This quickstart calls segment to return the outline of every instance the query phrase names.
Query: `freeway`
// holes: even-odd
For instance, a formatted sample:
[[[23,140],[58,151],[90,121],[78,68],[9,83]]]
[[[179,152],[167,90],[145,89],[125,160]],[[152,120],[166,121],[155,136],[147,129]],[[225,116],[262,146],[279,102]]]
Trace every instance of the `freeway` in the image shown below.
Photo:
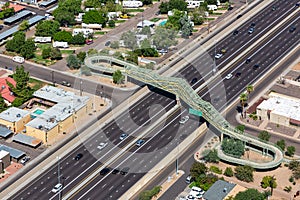
[[[46,172],[49,174],[42,174],[40,178],[36,181],[28,186],[13,198],[14,199],[28,198],[35,195],[39,197],[43,194],[46,199],[52,196],[49,192],[54,185],[57,181],[56,177],[56,173],[57,168],[55,166]],[[68,165],[71,163],[73,156],[74,158],[78,152],[84,152],[85,147],[90,145],[95,146],[96,144],[92,144],[101,133],[97,134],[86,143],[85,142],[85,146],[80,146],[76,151],[72,153],[66,158],[62,158],[60,162],[62,166],[66,165],[67,171],[62,173],[64,174],[64,180],[70,182],[79,174],[78,171],[82,171],[87,166],[91,166],[91,165],[95,166],[94,161],[96,159],[91,156],[87,155],[88,153],[87,151],[81,161],[87,163],[84,165],[82,163],[81,167],[77,166],[69,167],[72,165]],[[172,101],[170,100],[166,100],[167,98],[158,99],[161,97],[162,96],[150,96],[152,97],[147,97],[138,105],[136,107],[137,110],[131,112],[137,113],[141,113],[142,116],[138,116],[137,119],[141,119],[141,123],[147,123],[146,119],[142,119],[144,114],[145,116],[145,112],[138,112],[138,110],[150,107],[155,104],[161,104],[161,110]],[[103,131],[110,135],[115,137],[119,137],[119,135],[122,131],[126,130],[126,128],[121,130],[117,124],[114,124],[112,127],[106,126]],[[165,132],[167,138],[173,133],[166,129],[162,132]],[[122,185],[124,180],[119,178],[115,185]],[[122,117],[118,117],[117,122],[119,119],[123,126]],[[160,144],[162,140],[158,140],[155,144]],[[130,128],[133,125],[127,124],[127,128]],[[151,101],[159,99],[156,103]],[[77,183],[81,180],[77,179],[76,181]],[[102,182],[103,186],[107,182]],[[149,148],[148,147],[145,143],[145,148]],[[129,130],[129,135],[132,132]],[[187,71],[186,74],[190,74]],[[97,160],[97,163],[101,165]],[[237,35],[242,38],[242,36]],[[122,193],[117,193],[120,195]],[[154,95],[153,93],[150,95]],[[93,171],[92,169],[89,171]],[[104,192],[108,192],[107,190]],[[102,194],[105,196],[106,194]],[[169,108],[165,109],[168,110]],[[64,169],[64,167],[61,168]]]

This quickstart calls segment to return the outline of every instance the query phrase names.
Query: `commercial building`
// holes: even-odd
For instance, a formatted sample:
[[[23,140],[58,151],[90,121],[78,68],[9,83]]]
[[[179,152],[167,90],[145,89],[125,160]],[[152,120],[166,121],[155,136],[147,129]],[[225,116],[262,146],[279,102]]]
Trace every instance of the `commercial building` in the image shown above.
[[[245,188],[236,184],[221,180],[218,180],[207,190],[203,196],[203,199],[206,200],[223,200],[229,197],[230,196],[235,196],[238,192],[246,190],[245,189]]]
[[[300,100],[295,98],[284,95],[278,94],[273,92],[269,94],[269,99],[265,100],[259,105],[257,106],[256,111],[257,115],[260,120],[268,120],[273,123],[275,123],[279,125],[290,126],[300,126]]]
[[[29,122],[31,120],[30,116],[30,112],[25,110],[20,109],[15,107],[11,107],[1,113],[0,114],[0,124],[4,125],[9,129],[15,133],[20,132],[25,129],[25,124]]]
[[[9,152],[2,150],[0,150],[0,172],[1,174],[4,170],[6,168],[10,165],[11,161],[10,155]]]
[[[26,124],[26,134],[41,140],[45,143],[51,142],[57,137],[59,133],[66,133],[69,128],[74,124],[75,120],[79,117],[84,116],[90,112],[92,108],[92,104],[90,98],[86,96],[79,96],[74,94],[73,92],[65,91],[63,89],[50,86],[45,86],[33,94],[37,98],[41,99],[41,103],[45,101],[56,103],[54,106],[48,109]]]

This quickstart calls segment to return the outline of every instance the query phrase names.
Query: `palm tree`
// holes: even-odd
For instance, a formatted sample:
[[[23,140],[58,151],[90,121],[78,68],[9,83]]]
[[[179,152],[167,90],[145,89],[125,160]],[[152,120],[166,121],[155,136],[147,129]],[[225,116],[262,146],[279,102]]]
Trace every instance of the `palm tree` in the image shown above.
[[[253,93],[254,88],[253,85],[250,85],[246,86],[246,88],[248,95],[248,99],[250,94],[252,91]]]
[[[245,93],[241,93],[243,94],[240,94],[240,101],[242,108],[242,116],[243,118],[244,108],[245,104],[248,99],[248,97]]]

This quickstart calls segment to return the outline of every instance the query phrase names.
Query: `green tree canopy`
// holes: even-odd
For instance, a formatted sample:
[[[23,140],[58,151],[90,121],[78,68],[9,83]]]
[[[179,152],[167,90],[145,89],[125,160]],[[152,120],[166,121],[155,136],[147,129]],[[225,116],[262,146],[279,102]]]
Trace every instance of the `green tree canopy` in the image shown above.
[[[53,11],[53,15],[55,18],[55,20],[59,22],[61,26],[64,26],[71,25],[75,24],[75,17],[73,13],[64,9],[65,8],[58,8]]]
[[[241,192],[240,192],[235,196],[234,200],[265,200],[265,196],[256,189],[250,188],[245,191]]]
[[[74,55],[72,54],[68,56],[67,59],[67,64],[70,69],[79,69],[81,66],[81,61]]]
[[[149,26],[147,26],[143,27],[140,31],[139,34],[146,35],[149,37],[151,36],[151,30]]]
[[[9,8],[10,2],[6,2],[2,7],[2,11],[0,13],[0,19],[3,20],[1,19],[7,18],[13,15],[14,15],[15,11],[14,8]]]
[[[253,175],[254,169],[251,167],[246,165],[244,166],[237,166],[235,169],[235,175],[237,178],[238,179],[242,181],[248,182],[252,182],[253,180]]]
[[[0,93],[0,112],[4,111],[5,109],[6,111],[7,106],[4,100],[4,99]]]
[[[219,159],[217,150],[215,149],[211,150],[210,149],[208,153],[204,158],[204,160],[208,162],[214,163],[218,163],[220,159]]]
[[[222,143],[221,147],[224,153],[238,157],[240,157],[244,154],[245,148],[245,146],[243,142],[239,140],[232,138],[225,138],[222,142]]]
[[[180,30],[182,27],[182,23],[181,25],[180,19],[185,16],[185,12],[181,11],[177,9],[174,9],[172,10],[173,14],[172,16],[168,16],[168,19],[166,24],[164,25],[168,28],[174,28],[176,30]]]
[[[235,127],[236,129],[243,133],[244,133],[245,129],[245,126],[243,125],[239,125]]]
[[[18,30],[21,31],[27,31],[28,30],[30,26],[28,20],[23,20],[19,25]]]
[[[161,190],[161,186],[156,186],[151,190],[146,190],[142,192],[139,196],[139,200],[150,200],[153,198],[151,197],[156,197],[157,195]]]
[[[144,6],[145,5],[151,5],[153,3],[152,0],[141,0]]]
[[[124,81],[124,76],[123,76],[121,71],[120,70],[116,70],[113,74],[113,81],[115,84],[119,84],[122,83],[123,79]]]
[[[189,20],[187,15],[185,15],[179,19],[179,21],[181,28],[182,34],[180,35],[184,38],[189,38],[190,35],[192,35],[193,27],[190,20]]]
[[[294,146],[288,146],[287,148],[286,155],[290,156],[290,157],[294,156],[296,150]]]
[[[283,152],[285,149],[285,145],[286,147],[285,140],[282,139],[276,142],[276,143],[282,150]]]
[[[168,2],[162,2],[160,6],[159,5],[160,12],[163,14],[167,14],[169,10],[170,11],[174,9],[176,9],[182,11],[187,11],[187,2],[186,2],[183,0],[171,0]]]
[[[46,37],[53,37],[55,33],[59,32],[60,30],[60,25],[58,21],[52,20],[43,20],[45,21],[41,21],[37,24],[36,29],[35,35],[37,36]]]
[[[265,189],[268,187],[272,188],[271,189],[271,196],[273,192],[273,189],[277,187],[276,178],[273,176],[264,176],[261,182],[261,187]]]
[[[84,33],[79,33],[79,34],[72,36],[72,38],[70,42],[70,44],[80,45],[85,44],[85,38],[83,34]]]
[[[86,59],[86,52],[81,51],[81,53],[80,51],[77,55],[77,57],[83,64],[85,57]]]
[[[36,47],[34,42],[31,38],[30,40],[26,40],[24,44],[21,47],[20,53],[22,57],[23,56],[25,59],[29,59],[34,57],[34,53],[36,49]]]
[[[140,49],[146,49],[151,48],[151,44],[149,40],[150,39],[143,39],[145,40],[141,41],[140,47],[142,48]]]
[[[193,178],[195,179],[201,175],[205,175],[208,170],[204,163],[194,162],[190,169],[190,173]]]
[[[7,41],[6,46],[5,46],[7,51],[11,51],[13,52],[20,53],[21,49],[21,48],[25,42],[26,36],[25,38],[25,33],[21,31],[19,31],[14,34],[13,39]]]
[[[72,39],[72,33],[71,33],[67,31],[64,30],[62,31],[55,33],[53,37],[54,41],[68,42],[69,43]]]
[[[103,15],[105,14],[100,12],[101,11],[95,10],[91,10],[87,12],[86,12],[82,19],[84,23],[89,24],[102,24],[102,27],[105,27],[106,23],[108,20],[106,16],[107,15]]]
[[[224,175],[230,177],[231,177],[235,174],[234,173],[231,167],[226,167],[225,172],[224,170]]]
[[[51,48],[50,56],[51,60],[58,60],[62,59],[62,54],[59,48]]]
[[[66,11],[73,13],[73,15],[78,15],[81,11],[82,13],[81,5],[82,1],[80,0],[60,0],[58,6],[58,8],[60,8]]]
[[[113,41],[110,46],[110,47],[114,49],[118,49],[119,47],[119,41]]]
[[[131,31],[126,31],[128,32],[124,32],[121,37],[121,40],[125,41],[124,42],[125,47],[132,49],[135,49],[137,46],[137,41],[135,32]]]
[[[52,47],[46,47],[48,48],[44,48],[42,51],[42,57],[43,59],[47,59],[50,58],[51,48]]]
[[[265,141],[269,141],[269,140],[271,136],[267,131],[261,131],[258,136],[258,138]]]
[[[156,49],[167,49],[171,46],[173,46],[177,44],[176,35],[176,31],[172,29],[168,29],[164,27],[160,26],[156,28],[155,33],[152,37],[153,44],[158,48]]]

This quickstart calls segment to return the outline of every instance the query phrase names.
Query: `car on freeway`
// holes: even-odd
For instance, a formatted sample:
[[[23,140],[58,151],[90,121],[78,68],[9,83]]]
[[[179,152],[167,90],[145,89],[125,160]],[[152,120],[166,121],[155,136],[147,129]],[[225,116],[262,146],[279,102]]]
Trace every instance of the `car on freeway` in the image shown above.
[[[247,58],[245,62],[247,64],[251,62],[251,58]]]
[[[100,150],[104,149],[107,145],[109,143],[105,142],[106,143],[102,142],[96,147]]]
[[[254,31],[254,27],[250,27],[248,31],[249,34],[252,34]]]
[[[103,176],[110,172],[110,169],[106,167],[104,168],[100,171],[100,175],[104,175]]]
[[[128,137],[128,134],[124,133],[122,133],[119,139],[122,140],[123,140]]]
[[[129,171],[130,168],[129,167],[125,167],[121,169],[120,174],[122,175],[126,175]]]
[[[228,8],[228,11],[232,10],[234,8],[230,5]]]
[[[78,153],[74,159],[77,161],[80,160],[83,156],[83,154],[82,153]]]
[[[66,81],[62,81],[61,85],[68,87],[72,86],[71,85],[70,83]]]
[[[255,27],[256,24],[253,22],[251,23],[251,27]]]
[[[19,162],[24,165],[25,165],[25,163],[29,161],[31,159],[30,156],[26,156]]]
[[[115,168],[114,170],[113,168],[112,174],[116,174],[120,172],[120,168]]]
[[[105,43],[105,46],[109,46],[111,43],[112,42],[108,41]]]
[[[62,189],[63,187],[64,186],[60,183],[56,184],[52,190],[51,191],[51,192],[56,193]]]
[[[222,48],[221,51],[222,54],[224,54],[228,51],[224,48]]]
[[[140,139],[136,142],[136,144],[139,148],[145,141],[146,140]]]
[[[197,78],[193,78],[191,82],[191,84],[195,84],[198,80]]]
[[[225,79],[227,79],[227,80],[231,79],[233,75],[230,73],[226,75]]]
[[[240,77],[241,75],[240,71],[239,73],[238,71],[235,75],[235,77]]]
[[[236,30],[233,32],[233,35],[237,35],[239,32],[240,31]]]
[[[296,28],[294,25],[290,27],[289,32],[293,32],[297,29]]]
[[[236,19],[238,19],[242,17],[244,15],[241,14],[237,16]]]
[[[219,53],[215,55],[215,58],[218,59],[222,57],[224,55],[221,53]]]
[[[255,64],[253,67],[254,71],[255,70],[259,68],[259,64]]]
[[[185,116],[178,122],[181,124],[183,124],[189,120],[189,116]]]
[[[277,9],[276,6],[272,6],[272,11],[275,11]]]
[[[300,1],[296,3],[295,6],[296,7],[300,7]]]

